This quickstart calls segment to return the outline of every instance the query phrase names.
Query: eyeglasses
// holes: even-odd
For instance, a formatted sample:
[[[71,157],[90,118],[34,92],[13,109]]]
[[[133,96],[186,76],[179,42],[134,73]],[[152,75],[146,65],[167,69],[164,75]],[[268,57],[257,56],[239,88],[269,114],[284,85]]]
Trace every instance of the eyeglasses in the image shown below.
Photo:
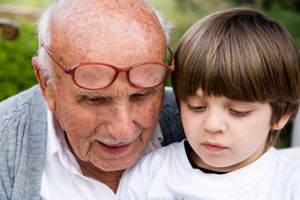
[[[53,61],[63,69],[65,73],[71,75],[74,83],[79,87],[85,89],[92,90],[96,90],[103,89],[108,87],[114,82],[120,72],[125,72],[129,83],[135,87],[142,88],[149,88],[157,86],[163,83],[166,79],[168,75],[174,71],[174,57],[172,52],[168,46],[168,50],[172,58],[171,67],[165,64],[160,62],[145,62],[137,64],[132,65],[125,68],[119,68],[110,64],[94,62],[88,62],[77,64],[73,66],[69,67],[64,66],[50,51],[44,43],[40,43],[44,48]]]

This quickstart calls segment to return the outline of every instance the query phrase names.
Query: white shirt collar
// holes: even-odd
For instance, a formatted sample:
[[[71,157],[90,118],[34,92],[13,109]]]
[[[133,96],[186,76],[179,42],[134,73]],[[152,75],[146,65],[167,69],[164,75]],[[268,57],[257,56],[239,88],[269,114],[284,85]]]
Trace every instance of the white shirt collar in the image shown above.
[[[65,139],[65,135],[63,131],[60,127],[57,121],[52,112],[48,110],[47,115],[48,113],[48,135],[47,146],[48,156],[52,158],[53,157],[58,156],[59,160],[65,169],[71,172],[78,174],[82,174],[80,167],[77,161],[74,156],[70,151]]]

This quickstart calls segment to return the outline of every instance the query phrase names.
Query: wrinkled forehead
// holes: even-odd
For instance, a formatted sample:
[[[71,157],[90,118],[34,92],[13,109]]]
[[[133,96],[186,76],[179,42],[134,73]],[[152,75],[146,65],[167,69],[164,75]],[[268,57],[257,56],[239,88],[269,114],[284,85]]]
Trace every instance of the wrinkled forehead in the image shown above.
[[[77,0],[71,3],[67,4],[68,1],[64,1],[55,8],[50,19],[51,43],[51,51],[55,51],[59,57],[62,52],[64,55],[61,59],[75,58],[82,61],[99,61],[114,64],[120,64],[118,59],[121,61],[128,58],[136,62],[151,61],[158,61],[157,59],[164,59],[166,52],[166,38],[163,30],[153,11],[146,4],[141,1],[134,1],[130,0],[122,1],[95,1],[91,0],[83,1]],[[111,63],[112,57],[115,63]]]

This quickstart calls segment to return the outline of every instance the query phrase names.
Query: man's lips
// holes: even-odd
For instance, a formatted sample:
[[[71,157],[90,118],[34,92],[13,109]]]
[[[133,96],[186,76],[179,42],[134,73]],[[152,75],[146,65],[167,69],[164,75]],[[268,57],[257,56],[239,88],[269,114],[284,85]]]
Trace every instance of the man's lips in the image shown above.
[[[115,145],[108,145],[98,141],[98,142],[104,149],[110,153],[120,153],[126,151],[128,148],[132,143],[125,144]]]
[[[226,147],[222,145],[217,143],[205,142],[201,144],[205,147],[205,148],[207,151],[212,152],[220,152],[227,148],[228,147]]]

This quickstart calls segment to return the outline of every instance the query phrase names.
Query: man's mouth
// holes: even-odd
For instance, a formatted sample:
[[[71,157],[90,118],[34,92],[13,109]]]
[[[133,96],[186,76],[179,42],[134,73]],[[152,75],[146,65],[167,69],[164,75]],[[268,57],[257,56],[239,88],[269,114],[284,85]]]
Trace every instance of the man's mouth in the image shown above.
[[[132,143],[125,144],[113,145],[108,145],[101,142],[97,141],[104,149],[110,153],[115,153],[115,154],[123,152],[127,150]]]

